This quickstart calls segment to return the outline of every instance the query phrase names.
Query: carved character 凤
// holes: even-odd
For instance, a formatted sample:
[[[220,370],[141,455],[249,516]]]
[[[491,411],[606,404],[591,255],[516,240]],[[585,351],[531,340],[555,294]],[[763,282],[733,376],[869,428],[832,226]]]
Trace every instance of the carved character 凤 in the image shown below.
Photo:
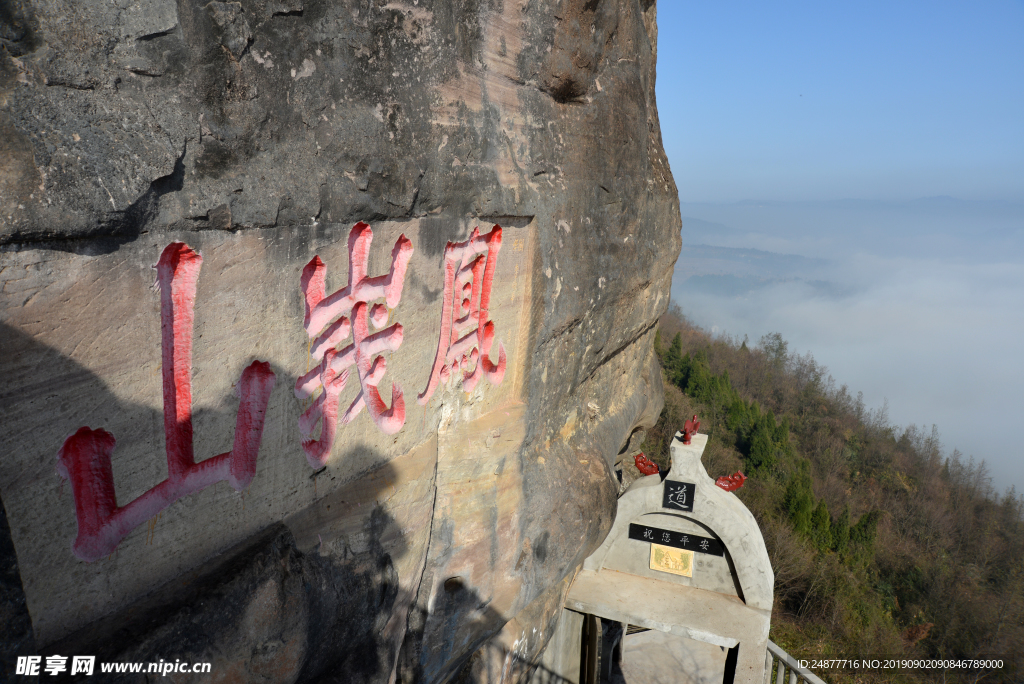
[[[427,387],[418,397],[419,404],[426,404],[439,384],[447,382],[457,370],[462,370],[462,386],[465,392],[471,392],[482,377],[486,377],[493,385],[500,385],[506,368],[506,354],[503,345],[499,343],[497,364],[489,357],[494,337],[494,323],[488,319],[491,289],[502,239],[502,228],[496,224],[488,234],[480,235],[478,227],[474,229],[469,239],[459,243],[448,242],[445,249],[445,278],[439,342]]]

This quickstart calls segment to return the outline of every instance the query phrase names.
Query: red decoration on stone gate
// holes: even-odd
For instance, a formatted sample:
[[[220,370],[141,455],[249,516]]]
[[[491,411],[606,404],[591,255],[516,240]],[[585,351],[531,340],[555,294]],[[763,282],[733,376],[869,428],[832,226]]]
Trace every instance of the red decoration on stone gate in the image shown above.
[[[445,253],[445,280],[441,320],[441,330],[437,352],[426,389],[418,397],[419,404],[426,404],[439,384],[447,382],[456,371],[462,370],[462,384],[464,391],[471,392],[482,377],[486,377],[493,385],[500,385],[506,368],[506,355],[503,345],[499,343],[498,360],[496,365],[489,356],[494,337],[494,323],[488,319],[491,289],[502,239],[502,228],[496,224],[488,234],[481,236],[478,227],[474,229],[469,239],[460,243],[447,242]]]
[[[737,490],[742,487],[745,481],[746,477],[742,472],[738,471],[731,476],[722,476],[716,479],[716,485],[726,491],[732,492]]]
[[[635,465],[644,476],[658,474],[660,470],[659,466],[647,458],[643,452],[641,452],[634,456]]]
[[[361,389],[341,419],[343,424],[349,423],[366,407],[377,427],[386,434],[395,434],[405,423],[405,405],[401,387],[393,382],[391,408],[386,406],[377,388],[386,370],[386,361],[380,353],[399,349],[403,339],[403,326],[397,323],[383,330],[389,319],[389,311],[400,303],[407,265],[415,248],[403,234],[397,239],[392,252],[392,263],[388,275],[367,278],[369,252],[373,235],[369,226],[361,222],[352,227],[348,241],[349,261],[348,285],[328,296],[325,292],[326,267],[317,255],[302,269],[301,284],[305,299],[304,329],[313,341],[309,354],[318,365],[296,381],[295,394],[301,401],[319,392],[312,404],[298,419],[303,449],[311,466],[318,468],[326,464],[335,437],[339,396],[345,386],[352,366],[356,368]],[[352,335],[352,342],[339,352],[336,347]],[[318,422],[320,426],[320,438],[312,439]]]
[[[165,436],[168,478],[123,507],[117,507],[111,464],[116,439],[110,432],[82,427],[65,441],[58,454],[57,472],[71,482],[79,533],[71,549],[78,558],[91,562],[110,554],[133,529],[184,496],[197,492],[224,479],[237,491],[245,489],[253,480],[268,400],[276,378],[268,363],[256,361],[244,370],[236,386],[236,395],[240,398],[232,451],[196,463],[194,455],[191,397],[192,341],[196,287],[202,257],[183,243],[172,243],[165,248],[156,267],[161,294],[162,367]]]
[[[693,417],[684,424],[683,435],[683,445],[690,445],[692,437],[699,429],[701,423],[697,420],[697,416],[695,413]]]

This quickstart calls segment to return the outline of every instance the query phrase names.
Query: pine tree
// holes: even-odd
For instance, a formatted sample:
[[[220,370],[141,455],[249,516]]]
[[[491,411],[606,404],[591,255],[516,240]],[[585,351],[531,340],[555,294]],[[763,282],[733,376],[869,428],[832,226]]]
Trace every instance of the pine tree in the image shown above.
[[[716,377],[712,374],[705,351],[701,350],[694,354],[688,365],[688,371],[683,388],[687,394],[707,404],[713,404]]]
[[[839,518],[832,526],[832,536],[833,548],[838,554],[842,555],[846,553],[850,535],[850,520],[849,507],[845,506],[842,513]]]
[[[874,546],[877,534],[877,525],[882,515],[881,510],[874,510],[861,516],[857,523],[850,529],[849,546],[852,560],[861,563],[868,563],[874,556]]]
[[[764,421],[760,421],[752,432],[750,440],[750,448],[748,458],[749,466],[752,472],[763,471],[769,471],[776,465],[775,446],[771,433]]]
[[[819,550],[824,551],[832,547],[833,540],[833,536],[831,528],[831,519],[826,504],[824,500],[820,500],[812,515],[812,538]]]
[[[679,364],[682,359],[682,342],[680,333],[676,333],[672,341],[670,346],[665,355],[665,368],[670,371],[670,375],[679,369]]]
[[[785,504],[795,531],[810,537],[812,530],[812,520],[814,505],[814,499],[811,484],[808,461],[803,460],[798,463],[798,469],[791,477],[787,487],[785,498]]]

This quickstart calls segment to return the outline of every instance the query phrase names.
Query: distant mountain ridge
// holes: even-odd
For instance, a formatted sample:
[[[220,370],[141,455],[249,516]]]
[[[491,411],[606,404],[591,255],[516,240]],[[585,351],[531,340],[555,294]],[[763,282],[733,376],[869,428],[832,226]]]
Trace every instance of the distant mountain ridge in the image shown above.
[[[858,253],[916,258],[932,258],[960,262],[1016,262],[1024,260],[1024,204],[1008,201],[964,200],[941,196],[904,201],[886,201],[847,199],[812,202],[747,201],[731,203],[682,203],[684,244],[704,244],[736,248],[752,248],[779,253],[799,252],[804,255],[829,258]]]
[[[774,285],[791,284],[808,286],[815,295],[835,297],[846,295],[849,289],[827,279],[828,272],[834,265],[831,260],[807,257],[793,254],[784,254],[749,248],[738,248],[701,244],[688,244],[684,241],[673,279],[673,291],[680,294],[697,293],[729,297],[742,296],[754,291]]]
[[[833,263],[829,260],[793,254],[785,254],[750,248],[727,247],[705,244],[687,244],[685,240],[676,267],[676,273],[683,271],[686,275],[739,273],[740,269],[764,277],[793,277],[826,268]]]

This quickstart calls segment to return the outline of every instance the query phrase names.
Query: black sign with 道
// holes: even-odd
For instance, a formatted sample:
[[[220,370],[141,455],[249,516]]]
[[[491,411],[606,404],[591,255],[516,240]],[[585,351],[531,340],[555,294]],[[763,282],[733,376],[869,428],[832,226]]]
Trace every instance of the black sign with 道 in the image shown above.
[[[664,482],[663,499],[663,507],[689,512],[693,511],[695,491],[695,484],[684,482],[667,480]]]
[[[724,547],[719,540],[696,535],[641,525],[633,523],[629,527],[629,538],[636,540],[717,556],[724,556]]]

